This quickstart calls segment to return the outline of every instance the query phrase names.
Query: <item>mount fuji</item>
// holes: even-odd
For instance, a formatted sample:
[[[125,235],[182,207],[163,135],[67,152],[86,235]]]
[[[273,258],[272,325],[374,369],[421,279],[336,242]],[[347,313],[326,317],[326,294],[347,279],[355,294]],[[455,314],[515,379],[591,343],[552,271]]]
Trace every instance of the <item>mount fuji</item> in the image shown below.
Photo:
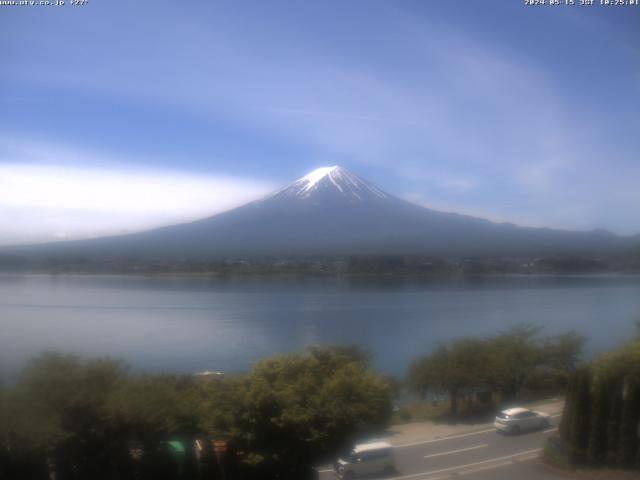
[[[266,197],[237,208],[194,222],[159,228],[135,234],[24,247],[17,249],[23,254],[106,257],[129,256],[164,258],[208,258],[230,256],[348,255],[367,254],[417,254],[451,256],[532,256],[550,254],[598,254],[618,251],[631,243],[631,239],[600,230],[584,232],[522,227],[506,223],[496,223],[478,218],[428,209],[392,196],[340,166],[320,168]]]

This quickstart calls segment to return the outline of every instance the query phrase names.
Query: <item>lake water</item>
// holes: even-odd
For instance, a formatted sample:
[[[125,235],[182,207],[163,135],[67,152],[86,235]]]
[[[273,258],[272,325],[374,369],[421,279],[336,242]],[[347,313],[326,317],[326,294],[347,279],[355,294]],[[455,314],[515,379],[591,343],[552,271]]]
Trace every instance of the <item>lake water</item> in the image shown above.
[[[58,350],[93,356],[113,356],[125,359],[135,371],[195,372],[204,370],[243,371],[261,357],[280,352],[299,351],[312,344],[357,344],[374,353],[374,367],[385,373],[402,374],[413,359],[430,351],[437,343],[458,337],[491,335],[523,321],[542,325],[549,334],[575,329],[589,337],[589,355],[618,346],[634,333],[634,322],[640,318],[640,276],[513,276],[442,279],[268,277],[248,278],[208,278],[60,275],[1,275],[0,280],[0,373],[11,378],[29,356],[45,350]]]

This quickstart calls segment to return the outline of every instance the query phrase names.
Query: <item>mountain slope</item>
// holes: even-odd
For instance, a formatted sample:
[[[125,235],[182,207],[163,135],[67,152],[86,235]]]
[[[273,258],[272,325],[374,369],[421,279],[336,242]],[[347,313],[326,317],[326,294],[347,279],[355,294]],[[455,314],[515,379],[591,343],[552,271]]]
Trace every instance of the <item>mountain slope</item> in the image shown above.
[[[260,255],[398,254],[522,256],[569,253],[576,254],[606,253],[626,247],[629,240],[604,231],[580,232],[518,227],[511,224],[499,224],[472,217],[427,209],[392,196],[339,166],[318,169],[267,197],[232,210],[199,221],[123,236],[36,246],[19,250],[50,255],[103,256],[134,256],[168,258],[201,258]]]

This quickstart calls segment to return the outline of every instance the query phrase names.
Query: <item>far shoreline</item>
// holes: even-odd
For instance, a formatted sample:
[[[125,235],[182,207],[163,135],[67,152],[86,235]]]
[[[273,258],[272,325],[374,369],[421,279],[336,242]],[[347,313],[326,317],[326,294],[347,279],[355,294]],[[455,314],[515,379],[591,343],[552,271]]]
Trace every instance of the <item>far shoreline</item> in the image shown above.
[[[258,271],[244,272],[218,272],[214,271],[200,272],[177,271],[173,272],[143,272],[83,271],[79,270],[59,271],[38,270],[22,271],[0,271],[0,277],[21,276],[84,276],[107,277],[173,278],[270,278],[333,278],[338,279],[361,278],[402,279],[416,279],[439,280],[481,278],[551,278],[555,277],[584,278],[640,278],[640,271],[613,271],[591,272],[533,272],[529,273],[517,272],[495,272],[477,273],[459,272],[431,274],[417,273],[397,273],[393,272],[381,273],[349,273],[305,271],[301,272],[262,272]]]

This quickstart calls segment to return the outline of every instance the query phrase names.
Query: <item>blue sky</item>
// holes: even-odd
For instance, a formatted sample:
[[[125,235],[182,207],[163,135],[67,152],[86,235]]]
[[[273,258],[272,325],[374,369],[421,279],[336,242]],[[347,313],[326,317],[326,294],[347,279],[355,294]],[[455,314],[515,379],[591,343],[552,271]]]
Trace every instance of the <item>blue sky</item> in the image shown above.
[[[321,166],[339,164],[396,195],[430,207],[530,225],[581,229],[604,228],[623,234],[640,233],[640,6],[525,6],[519,1],[435,2],[401,0],[301,1],[202,1],[180,2],[92,0],[86,6],[0,6],[0,13],[0,153],[0,244],[119,233],[206,216],[256,198]]]

